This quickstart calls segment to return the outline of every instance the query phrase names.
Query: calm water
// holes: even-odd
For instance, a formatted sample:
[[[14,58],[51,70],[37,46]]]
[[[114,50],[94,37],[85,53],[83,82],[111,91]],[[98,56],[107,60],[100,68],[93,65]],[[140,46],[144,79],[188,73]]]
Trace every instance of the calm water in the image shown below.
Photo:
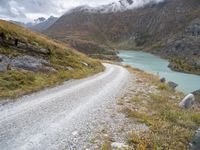
[[[162,77],[165,77],[168,81],[172,81],[178,84],[179,85],[177,89],[187,94],[196,90],[200,89],[200,76],[191,74],[182,73],[174,71],[173,71],[168,67],[169,63],[168,61],[157,56],[147,53],[139,51],[120,51],[119,56],[125,61],[122,63],[127,64],[133,66],[133,67],[138,68],[142,70],[156,74],[158,74]]]

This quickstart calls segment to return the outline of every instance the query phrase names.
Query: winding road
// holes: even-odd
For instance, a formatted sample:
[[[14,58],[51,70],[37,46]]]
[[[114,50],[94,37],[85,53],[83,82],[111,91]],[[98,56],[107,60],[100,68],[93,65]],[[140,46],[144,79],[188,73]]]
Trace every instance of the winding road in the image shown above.
[[[130,75],[128,71],[122,67],[109,64],[104,64],[106,68],[105,72],[84,79],[69,81],[58,87],[49,89],[20,98],[16,102],[7,104],[0,107],[0,150],[37,150],[78,149],[84,149],[84,147],[97,124],[108,117],[107,111],[108,107],[116,104],[117,97],[120,96],[128,83]]]

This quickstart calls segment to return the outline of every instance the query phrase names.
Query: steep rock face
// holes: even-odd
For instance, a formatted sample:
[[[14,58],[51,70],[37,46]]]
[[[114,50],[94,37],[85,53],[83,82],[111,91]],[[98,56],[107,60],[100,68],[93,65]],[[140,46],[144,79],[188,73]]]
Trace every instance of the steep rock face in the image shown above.
[[[95,42],[109,47],[121,49],[138,49],[138,48],[159,54],[170,58],[176,54],[180,54],[178,59],[188,65],[199,64],[198,60],[199,54],[199,28],[200,8],[200,2],[197,0],[175,0],[155,1],[161,3],[157,3],[150,1],[145,1],[143,7],[131,7],[136,1],[119,1],[118,3],[113,3],[109,5],[102,6],[102,11],[97,11],[100,9],[80,7],[72,11],[65,14],[53,25],[46,31],[47,34],[57,39],[67,42],[72,38],[75,39],[80,39]],[[111,9],[111,11],[106,11],[106,13],[101,13],[111,6],[119,6],[124,6],[121,2],[125,2],[129,7],[125,6],[123,11],[115,11],[115,9]],[[183,70],[183,67],[177,67],[177,70]],[[195,68],[185,70],[183,71],[189,72]]]

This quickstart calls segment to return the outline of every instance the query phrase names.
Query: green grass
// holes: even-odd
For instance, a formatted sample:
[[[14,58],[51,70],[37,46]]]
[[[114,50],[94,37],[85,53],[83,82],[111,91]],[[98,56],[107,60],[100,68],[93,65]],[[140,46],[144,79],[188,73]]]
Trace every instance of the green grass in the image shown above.
[[[0,45],[0,53],[9,57],[13,57],[26,55],[30,55],[36,57],[41,57],[49,61],[51,66],[55,68],[57,71],[56,73],[32,72],[28,71],[16,70],[9,70],[6,72],[0,74],[0,98],[11,97],[16,97],[33,92],[40,90],[44,88],[60,84],[70,79],[79,79],[100,72],[104,70],[104,68],[99,61],[89,58],[85,55],[80,53],[68,45],[58,41],[55,41],[43,35],[36,33],[24,28],[8,22],[0,20],[0,33],[4,35],[5,40],[7,41],[15,39],[19,40],[19,41],[28,45],[33,45],[38,48],[43,48],[51,50],[49,54],[41,54],[36,52],[28,51],[22,51],[15,48],[12,48],[7,45]],[[73,70],[68,70],[64,68],[69,67],[73,68]],[[88,66],[85,66],[84,63],[88,63]]]
[[[123,111],[129,119],[134,120],[141,123],[145,123],[149,128],[148,132],[137,131],[131,132],[129,139],[128,137],[128,142],[131,147],[137,150],[151,150],[153,149],[158,150],[163,149],[178,150],[186,150],[189,142],[194,134],[196,130],[200,125],[200,116],[198,104],[194,109],[189,109],[187,110],[179,108],[178,104],[184,96],[182,93],[177,92],[172,89],[166,84],[160,83],[159,79],[155,76],[148,74],[138,70],[129,68],[129,70],[135,74],[139,79],[147,84],[146,86],[150,86],[154,85],[158,91],[158,93],[148,94],[148,97],[146,96],[147,94],[139,93],[133,96],[132,100],[130,104],[137,106],[138,109],[135,110],[124,107]],[[170,97],[175,96],[175,99]],[[140,82],[137,83],[140,84]]]

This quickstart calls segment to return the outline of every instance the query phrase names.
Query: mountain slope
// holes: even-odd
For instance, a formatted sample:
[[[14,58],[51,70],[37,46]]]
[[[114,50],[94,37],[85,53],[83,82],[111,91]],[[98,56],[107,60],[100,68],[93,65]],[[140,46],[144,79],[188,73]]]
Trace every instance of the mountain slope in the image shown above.
[[[0,97],[4,97],[11,96],[15,97],[24,94],[38,90],[45,87],[60,83],[66,80],[74,78],[80,78],[104,70],[100,63],[93,60],[78,52],[67,45],[60,42],[54,41],[42,35],[33,32],[20,26],[4,21],[0,20]]]
[[[200,1],[196,0],[166,0],[160,3],[147,3],[142,7],[131,9],[128,8],[122,11],[111,11],[107,13],[104,13],[96,11],[89,11],[83,7],[74,9],[74,10],[64,15],[52,26],[46,31],[47,34],[57,39],[67,42],[71,39],[78,39],[96,42],[96,43],[105,45],[109,47],[120,49],[140,49],[159,54],[170,59],[174,63],[170,66],[175,69],[187,72],[200,73],[200,63],[197,58],[200,56],[199,48],[199,35],[188,34],[187,29],[193,24],[194,20],[198,20],[200,17]],[[177,40],[183,45],[181,49],[177,49]],[[181,53],[180,57],[172,58],[172,56],[177,55],[177,53]],[[190,30],[198,30],[197,33],[199,32],[198,27],[194,27]],[[107,4],[104,8],[110,8]],[[187,46],[184,46],[184,43],[188,43]],[[129,0],[123,0],[125,1],[129,2]],[[175,65],[176,62],[180,62]]]

